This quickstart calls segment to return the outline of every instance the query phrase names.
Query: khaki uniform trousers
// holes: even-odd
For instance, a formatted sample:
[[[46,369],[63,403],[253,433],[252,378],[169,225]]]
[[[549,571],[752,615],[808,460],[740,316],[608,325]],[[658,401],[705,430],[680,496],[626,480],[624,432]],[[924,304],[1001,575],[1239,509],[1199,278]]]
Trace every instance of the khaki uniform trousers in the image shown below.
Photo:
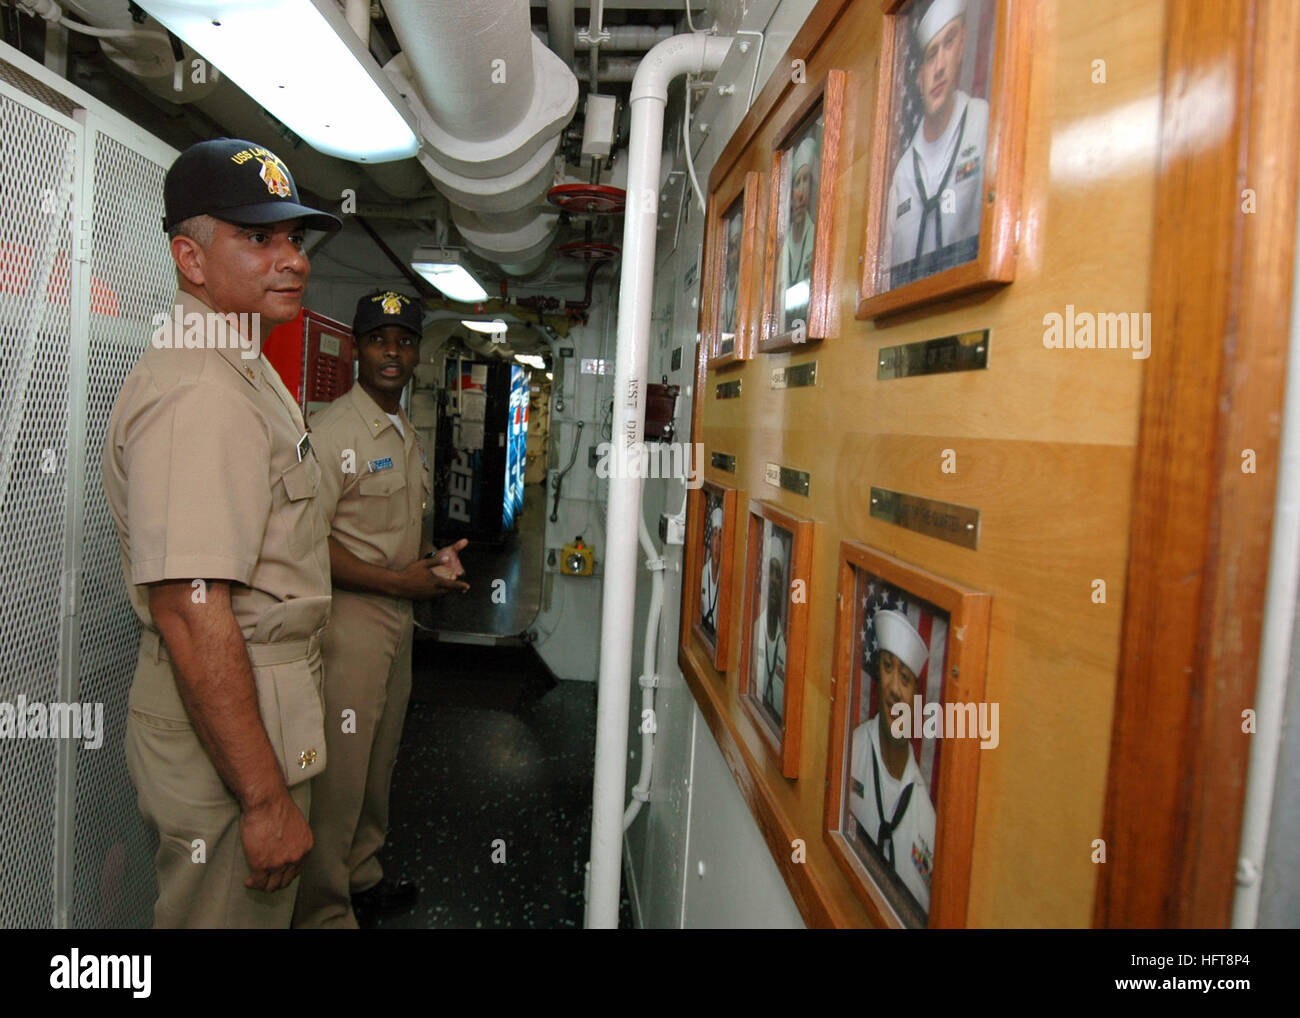
[[[412,685],[413,614],[411,601],[336,589],[324,638],[326,738],[329,766],[314,782],[312,828],[315,846],[301,874],[302,887],[294,914],[293,926],[312,928],[357,928],[350,895],[370,889],[381,881],[384,872],[376,855],[387,839],[391,781]]]
[[[155,928],[289,928],[301,879],[273,893],[245,888],[250,871],[242,843],[239,804],[224,784],[180,704],[169,656],[157,633],[143,631],[126,727],[126,761],[144,819],[160,836],[156,865],[159,896],[155,906]],[[319,634],[310,639],[273,644],[248,644],[263,724],[287,778],[292,799],[310,820],[311,781],[299,779],[297,764],[285,769],[285,746],[301,745],[302,727],[320,729],[320,695],[323,672]]]

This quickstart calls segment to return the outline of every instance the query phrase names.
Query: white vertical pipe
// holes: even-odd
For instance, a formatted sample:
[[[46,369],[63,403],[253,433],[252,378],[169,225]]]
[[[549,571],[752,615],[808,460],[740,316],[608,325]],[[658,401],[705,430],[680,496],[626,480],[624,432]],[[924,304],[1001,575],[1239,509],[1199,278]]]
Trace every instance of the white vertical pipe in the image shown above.
[[[607,542],[603,596],[592,829],[590,894],[586,923],[593,928],[616,928],[618,918],[636,575],[636,556],[641,505],[641,478],[628,469],[629,458],[640,446],[643,435],[663,123],[669,81],[683,73],[716,71],[723,61],[731,39],[691,34],[676,36],[656,45],[646,56],[632,84],[627,193],[618,314],[612,437],[614,456],[607,497]]]
[[[1256,693],[1254,703],[1256,730],[1251,739],[1249,761],[1231,926],[1235,928],[1254,928],[1257,924],[1264,864],[1273,802],[1288,678],[1292,667],[1291,654],[1300,567],[1300,256],[1294,262],[1290,334],[1280,446],[1280,458]]]
[[[575,37],[574,0],[547,0],[547,37],[549,46],[566,64],[572,67],[575,53]]]

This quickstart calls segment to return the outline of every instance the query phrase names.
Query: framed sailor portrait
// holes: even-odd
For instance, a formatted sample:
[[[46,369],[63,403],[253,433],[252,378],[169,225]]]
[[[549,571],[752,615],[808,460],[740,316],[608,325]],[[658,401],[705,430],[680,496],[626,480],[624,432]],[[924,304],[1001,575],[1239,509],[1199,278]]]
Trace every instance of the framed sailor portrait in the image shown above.
[[[690,629],[709,651],[715,669],[721,674],[730,667],[730,622],[732,606],[732,566],[734,559],[736,516],[738,500],[738,490],[710,481],[705,481],[695,502],[690,531],[692,543],[690,562],[691,578]]]
[[[1028,39],[1032,6],[1023,0],[889,0],[884,14],[857,318],[873,318],[943,298],[1013,280],[1028,88]]]
[[[833,332],[836,308],[832,295],[834,208],[848,76],[842,71],[830,71],[821,88],[815,90],[795,109],[773,152],[768,215],[769,229],[766,247],[762,319],[758,347],[763,352],[791,349],[802,343],[828,337]]]
[[[763,741],[776,758],[785,777],[797,778],[801,737],[804,667],[808,625],[808,597],[812,551],[813,522],[793,515],[764,500],[750,500],[747,527],[745,592],[741,623],[740,675],[738,689],[741,705]]]
[[[752,172],[747,174],[738,192],[733,195],[715,193],[713,199],[722,210],[709,219],[710,300],[706,308],[708,368],[749,359],[752,355],[752,338],[755,324],[753,275],[760,211],[761,175]]]
[[[885,925],[908,927],[959,927],[965,924],[979,759],[982,749],[997,748],[998,706],[983,701],[990,602],[988,595],[961,587],[855,542],[842,542],[840,549],[825,832],[832,853],[868,908]]]

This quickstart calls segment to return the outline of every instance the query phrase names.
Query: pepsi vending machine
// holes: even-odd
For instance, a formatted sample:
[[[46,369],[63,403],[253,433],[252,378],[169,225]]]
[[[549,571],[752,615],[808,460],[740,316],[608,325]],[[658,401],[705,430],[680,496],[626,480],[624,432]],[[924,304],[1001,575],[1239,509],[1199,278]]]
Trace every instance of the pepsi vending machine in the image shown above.
[[[524,502],[524,474],[527,456],[527,431],[531,373],[526,369],[514,363],[511,373],[509,413],[509,435],[507,443],[506,488],[503,512],[504,529],[511,530],[516,529],[518,516],[522,513]]]
[[[439,541],[466,538],[500,542],[516,528],[518,516],[523,506],[523,472],[525,460],[529,372],[509,361],[488,362],[459,357],[447,358],[445,400],[441,406],[435,457],[436,533]]]

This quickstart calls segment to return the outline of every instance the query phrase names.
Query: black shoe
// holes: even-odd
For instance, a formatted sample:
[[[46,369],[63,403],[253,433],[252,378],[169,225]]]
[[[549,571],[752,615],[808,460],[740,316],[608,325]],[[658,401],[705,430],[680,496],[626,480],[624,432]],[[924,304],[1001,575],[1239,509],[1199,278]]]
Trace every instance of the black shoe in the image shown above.
[[[394,881],[385,877],[376,885],[362,892],[352,894],[351,899],[354,911],[359,917],[363,914],[369,917],[395,916],[409,911],[417,903],[419,896],[419,888],[414,883],[406,881]]]

